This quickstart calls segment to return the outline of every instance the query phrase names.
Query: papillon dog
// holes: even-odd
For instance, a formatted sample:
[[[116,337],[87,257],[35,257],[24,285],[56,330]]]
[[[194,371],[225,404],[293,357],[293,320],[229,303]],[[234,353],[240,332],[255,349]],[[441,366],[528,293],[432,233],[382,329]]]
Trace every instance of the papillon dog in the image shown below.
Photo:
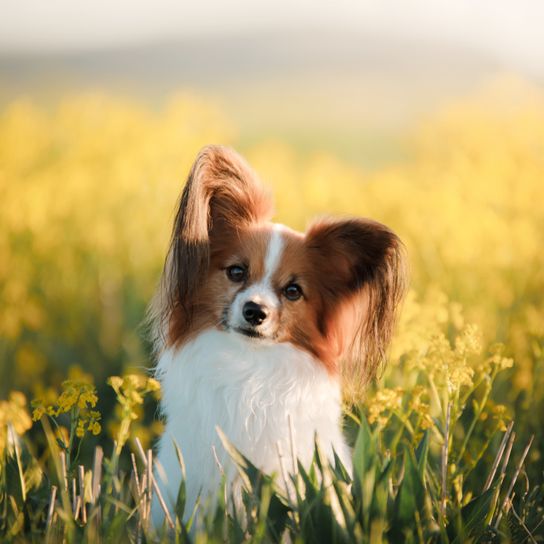
[[[157,355],[156,376],[162,384],[161,410],[165,420],[165,430],[158,444],[158,467],[155,476],[167,507],[173,510],[182,476],[177,450],[181,451],[185,467],[186,517],[190,515],[198,499],[203,505],[217,494],[223,473],[235,496],[237,472],[218,435],[218,428],[245,457],[266,473],[280,473],[280,452],[294,451],[303,466],[312,463],[316,435],[326,455],[333,461],[335,452],[348,471],[351,467],[351,454],[341,429],[342,390],[360,387],[374,376],[384,356],[404,286],[403,248],[399,238],[386,226],[368,219],[323,219],[313,222],[304,234],[271,222],[272,204],[268,193],[243,158],[227,147],[207,146],[197,156],[180,199],[161,283],[150,309]],[[152,511],[156,525],[162,523],[164,512],[156,500]]]

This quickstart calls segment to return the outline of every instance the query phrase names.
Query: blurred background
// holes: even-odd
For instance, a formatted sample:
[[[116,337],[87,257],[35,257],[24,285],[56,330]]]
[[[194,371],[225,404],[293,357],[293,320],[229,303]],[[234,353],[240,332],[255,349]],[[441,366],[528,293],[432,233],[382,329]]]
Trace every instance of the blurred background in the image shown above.
[[[503,342],[515,363],[498,384],[494,396],[528,435],[538,434],[531,463],[542,467],[544,408],[543,348],[544,330],[544,260],[541,241],[544,230],[544,4],[536,0],[504,1],[321,1],[135,1],[3,0],[0,30],[0,399],[14,389],[42,398],[68,376],[91,375],[98,386],[103,414],[111,408],[114,394],[105,385],[106,376],[152,366],[141,322],[160,274],[176,201],[192,161],[201,145],[224,142],[239,149],[274,190],[278,220],[300,229],[316,214],[366,215],[389,224],[407,244],[412,280],[399,339],[425,333],[422,318],[438,323],[452,336],[468,322],[479,326],[484,351],[495,342]],[[384,382],[404,386],[394,350]]]

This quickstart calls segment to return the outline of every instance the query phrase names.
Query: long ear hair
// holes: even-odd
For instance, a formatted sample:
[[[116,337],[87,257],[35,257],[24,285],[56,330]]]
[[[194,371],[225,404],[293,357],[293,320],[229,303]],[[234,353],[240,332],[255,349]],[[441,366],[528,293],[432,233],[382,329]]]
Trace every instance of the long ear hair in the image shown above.
[[[403,297],[406,283],[406,273],[403,243],[392,231],[380,223],[366,219],[322,220],[311,225],[307,234],[307,243],[322,278],[322,294],[327,314],[324,319],[327,329],[325,333],[334,337],[348,336],[341,353],[341,373],[343,377],[345,395],[352,399],[360,395],[368,381],[374,378],[385,358],[387,348],[391,338],[398,307]],[[335,330],[340,325],[343,329]]]
[[[269,219],[272,214],[272,201],[255,174],[243,158],[232,149],[221,146],[206,146],[199,153],[192,167],[180,199],[173,227],[170,246],[165,262],[161,282],[148,313],[155,349],[160,350],[165,345],[174,343],[179,335],[187,332],[191,324],[196,296],[202,283],[207,276],[210,256],[210,236],[212,231],[220,233],[228,229],[235,229]],[[171,326],[175,316],[176,326]]]

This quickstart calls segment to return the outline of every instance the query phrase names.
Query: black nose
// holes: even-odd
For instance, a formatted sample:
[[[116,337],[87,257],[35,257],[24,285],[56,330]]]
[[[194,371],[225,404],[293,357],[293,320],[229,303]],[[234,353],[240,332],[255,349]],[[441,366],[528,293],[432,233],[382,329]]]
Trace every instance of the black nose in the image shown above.
[[[265,308],[256,303],[252,301],[249,301],[244,304],[243,309],[243,315],[246,321],[252,325],[255,326],[259,325],[266,319],[267,315]]]

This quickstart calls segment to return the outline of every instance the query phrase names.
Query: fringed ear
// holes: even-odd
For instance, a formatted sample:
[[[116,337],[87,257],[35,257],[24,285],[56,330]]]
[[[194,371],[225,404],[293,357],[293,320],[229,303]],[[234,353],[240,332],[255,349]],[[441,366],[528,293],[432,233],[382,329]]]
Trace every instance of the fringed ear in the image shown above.
[[[170,344],[190,328],[195,300],[202,282],[206,279],[210,256],[210,234],[215,233],[221,234],[230,229],[235,229],[269,219],[272,214],[272,201],[255,174],[241,156],[231,149],[221,146],[207,146],[200,151],[193,165],[181,196],[173,227],[170,247],[166,259],[160,287],[151,306],[149,319],[152,323],[155,346],[159,350],[166,344]]]
[[[374,377],[385,357],[385,353],[391,337],[398,306],[404,294],[406,279],[403,244],[394,233],[382,224],[367,219],[352,219],[342,221],[326,220],[317,222],[309,228],[307,235],[307,245],[312,259],[319,272],[324,311],[323,322],[326,336],[337,338],[347,335],[346,343],[342,350],[342,366],[341,371],[348,396],[352,390],[360,393],[363,386]]]

